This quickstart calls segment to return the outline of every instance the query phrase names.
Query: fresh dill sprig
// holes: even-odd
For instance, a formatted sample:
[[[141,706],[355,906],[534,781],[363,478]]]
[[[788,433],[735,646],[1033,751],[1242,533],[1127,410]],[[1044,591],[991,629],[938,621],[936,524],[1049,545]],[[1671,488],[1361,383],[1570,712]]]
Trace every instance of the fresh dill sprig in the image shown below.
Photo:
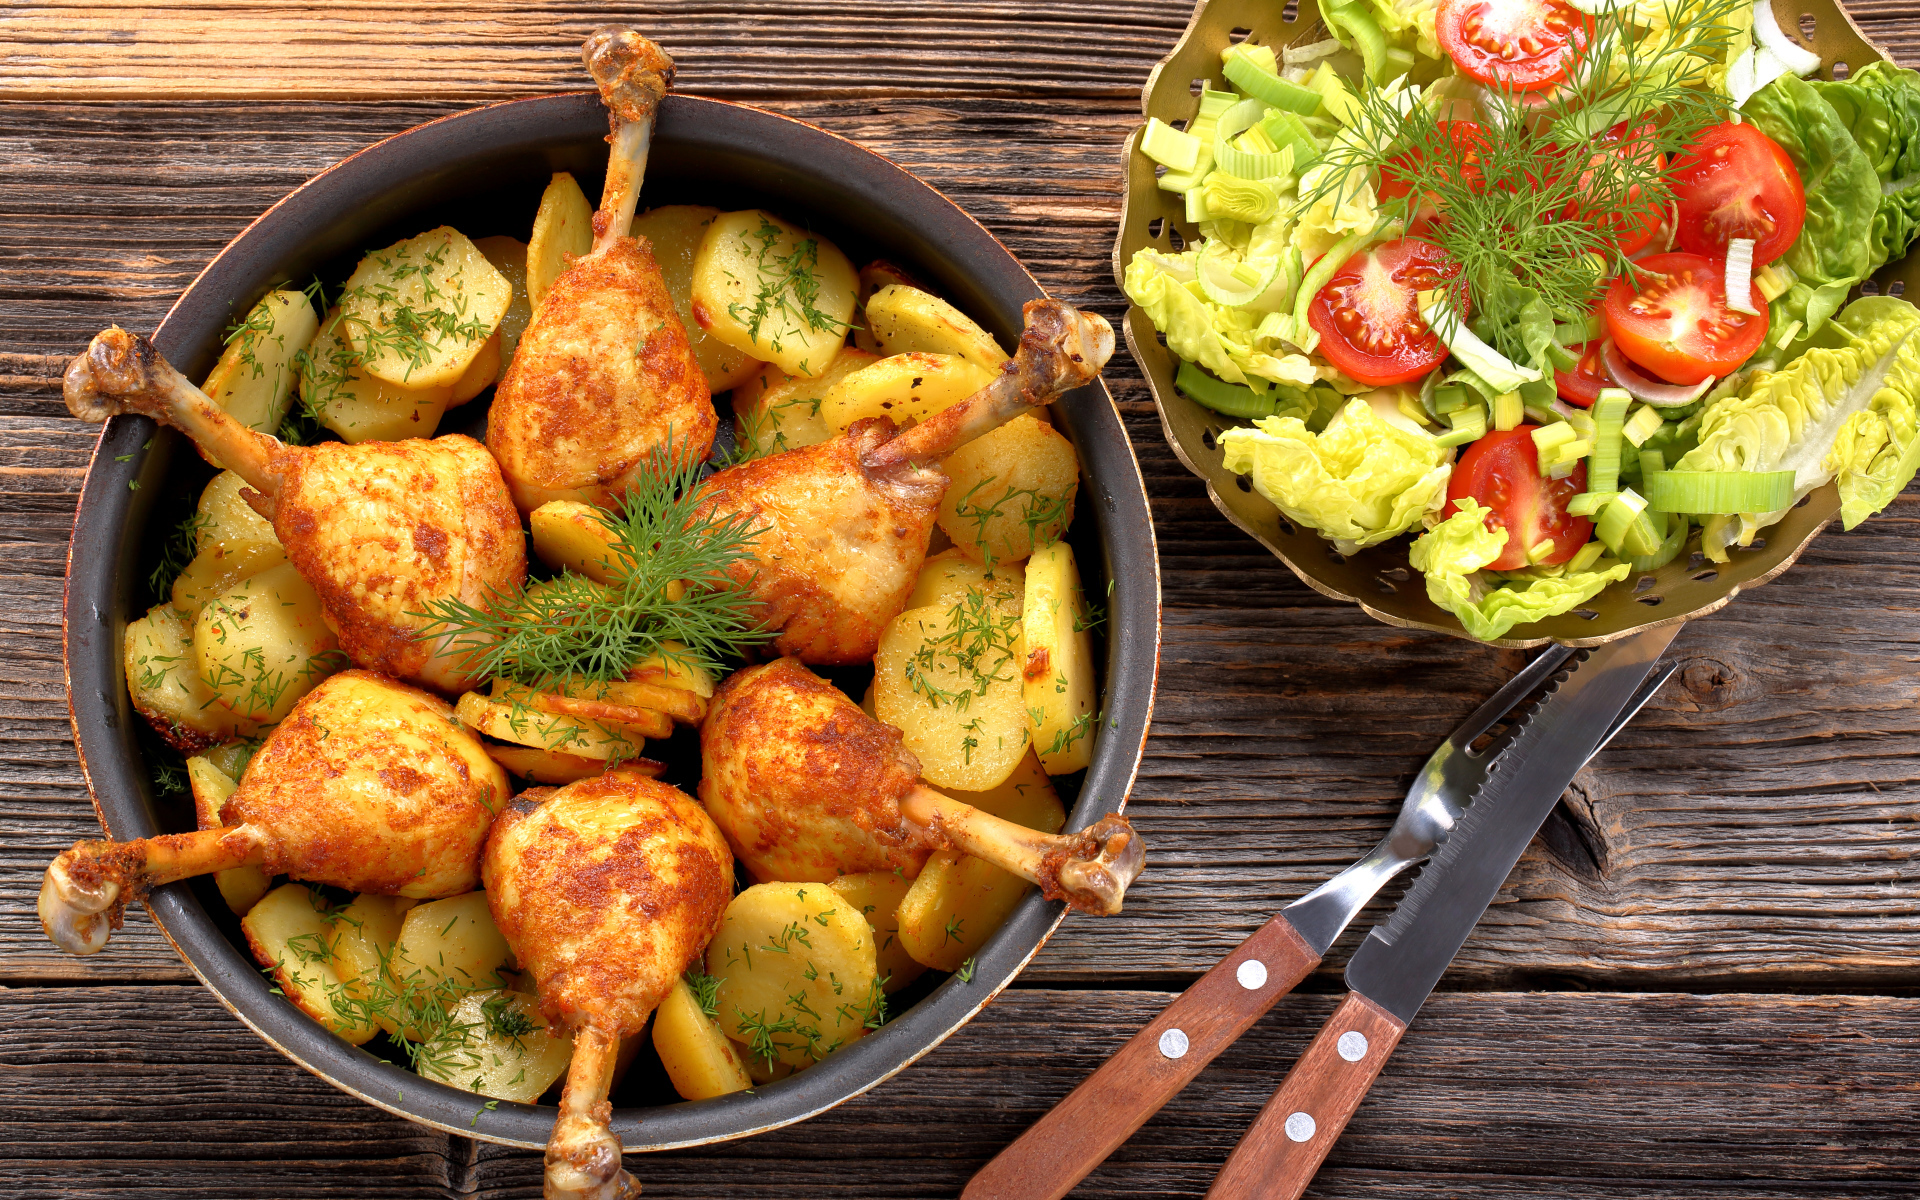
[[[540,689],[573,682],[602,682],[621,678],[636,662],[656,654],[685,665],[713,668],[776,635],[759,624],[756,600],[733,584],[732,570],[749,562],[754,541],[765,531],[744,514],[701,512],[700,465],[675,455],[671,444],[654,450],[637,486],[624,497],[618,511],[601,510],[600,518],[613,535],[608,564],[615,581],[605,585],[571,573],[527,587],[518,595],[493,594],[482,607],[446,597],[418,616],[434,622],[425,635],[452,651],[465,653],[464,667],[478,677],[499,676]]]
[[[205,516],[196,511],[180,522],[164,542],[160,559],[148,577],[149,590],[156,601],[164,603],[170,599],[174,583],[198,553],[198,537],[209,521]]]
[[[709,1020],[718,1020],[718,989],[724,978],[706,974],[696,965],[688,968],[683,977],[702,1012]]]

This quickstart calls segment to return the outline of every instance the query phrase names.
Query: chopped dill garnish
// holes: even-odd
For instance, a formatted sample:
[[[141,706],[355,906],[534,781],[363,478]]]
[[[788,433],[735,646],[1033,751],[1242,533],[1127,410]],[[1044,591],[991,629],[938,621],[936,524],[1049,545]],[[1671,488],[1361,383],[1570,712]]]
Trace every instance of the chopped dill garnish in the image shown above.
[[[704,974],[696,964],[688,968],[683,977],[701,1011],[709,1020],[717,1020],[718,1016],[717,990],[725,978]]]

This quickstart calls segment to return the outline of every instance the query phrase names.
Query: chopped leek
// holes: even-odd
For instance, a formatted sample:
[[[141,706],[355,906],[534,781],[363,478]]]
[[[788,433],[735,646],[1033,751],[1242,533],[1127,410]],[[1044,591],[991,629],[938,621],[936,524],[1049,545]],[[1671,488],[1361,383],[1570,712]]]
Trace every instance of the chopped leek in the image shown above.
[[[1530,432],[1538,453],[1538,467],[1541,474],[1547,474],[1558,459],[1558,451],[1562,446],[1575,440],[1575,432],[1569,423],[1561,422],[1535,428]]]
[[[1651,554],[1643,555],[1632,555],[1626,559],[1631,570],[1636,573],[1655,570],[1673,560],[1684,546],[1691,528],[1690,522],[1681,517],[1671,515],[1668,519],[1669,526],[1663,539]]]
[[[1156,117],[1149,120],[1140,139],[1139,148],[1149,158],[1168,167],[1172,172],[1191,172],[1196,165],[1202,148],[1200,139],[1170,126]]]
[[[1758,472],[1740,471],[1678,471],[1664,470],[1645,476],[1649,504],[1655,508],[1667,512],[1703,515],[1776,512],[1791,505],[1795,497],[1795,471]]]
[[[1752,305],[1752,256],[1755,243],[1752,238],[1734,238],[1729,241],[1725,266],[1725,289],[1728,309],[1757,317],[1762,311]]]
[[[1594,450],[1588,476],[1588,488],[1594,492],[1610,492],[1616,490],[1621,458],[1621,431],[1628,408],[1633,402],[1631,395],[1622,389],[1608,388],[1600,391],[1592,410],[1595,427],[1593,438]]]
[[[1196,263],[1196,277],[1204,294],[1213,302],[1231,308],[1247,304],[1261,297],[1272,285],[1283,265],[1280,258],[1238,261],[1228,242],[1215,239],[1207,242]]]
[[[1619,496],[1619,492],[1588,492],[1572,496],[1567,504],[1566,510],[1570,515],[1592,517]]]
[[[1175,377],[1175,387],[1202,406],[1230,417],[1249,419],[1274,415],[1278,405],[1270,390],[1264,393],[1245,386],[1227,383],[1214,377],[1192,363],[1182,360]]]
[[[1594,449],[1593,442],[1588,439],[1579,439],[1558,445],[1550,453],[1547,460],[1548,469],[1564,466],[1570,466],[1591,455]],[[1565,478],[1564,474],[1555,477]]]
[[[1237,145],[1235,139],[1258,124],[1268,112],[1267,105],[1256,99],[1247,99],[1235,104],[1219,117],[1214,132],[1212,156],[1220,169],[1243,179],[1264,180],[1280,175],[1290,167],[1290,160],[1283,160],[1280,151],[1255,151]]]
[[[1499,393],[1515,391],[1524,383],[1542,379],[1540,371],[1514,364],[1474,334],[1452,309],[1442,292],[1435,290],[1419,292],[1418,298],[1420,315],[1453,355]]]
[[[1657,433],[1664,422],[1662,414],[1652,406],[1643,404],[1623,423],[1621,431],[1626,440],[1636,447],[1641,447],[1653,434]]]
[[[1594,530],[1595,536],[1617,554],[1621,553],[1622,543],[1629,531],[1641,517],[1647,506],[1647,501],[1632,489],[1626,489],[1618,494],[1601,513]]]
[[[1770,303],[1790,290],[1796,278],[1796,274],[1781,261],[1766,265],[1753,280],[1764,298]]]
[[[1276,110],[1263,119],[1259,127],[1274,144],[1282,149],[1291,146],[1294,153],[1292,172],[1299,174],[1321,157],[1322,148],[1299,115],[1285,110]]]
[[[1183,193],[1186,220],[1194,225],[1213,219],[1207,204],[1204,187],[1193,187]]]
[[[1263,181],[1243,178],[1232,173],[1223,166],[1209,175],[1202,187],[1206,209],[1214,219],[1228,218],[1258,225],[1270,219],[1280,210],[1280,196],[1273,186]]]
[[[1538,542],[1528,549],[1528,561],[1531,566],[1540,566],[1557,551],[1557,544],[1555,539],[1548,538]]]
[[[1367,80],[1376,84],[1384,81],[1389,64],[1385,37],[1378,23],[1362,3],[1352,0],[1347,3],[1330,3],[1321,10],[1321,17],[1337,37],[1342,31],[1361,55]]]
[[[1472,401],[1466,388],[1458,384],[1444,384],[1435,388],[1433,394],[1433,410],[1437,415],[1444,416],[1465,407]]]
[[[1202,92],[1197,121],[1213,122],[1237,103],[1243,99],[1231,91],[1217,91],[1206,85]]]
[[[1247,95],[1279,109],[1306,115],[1314,114],[1322,105],[1322,95],[1309,89],[1280,78],[1277,73],[1256,61],[1247,45],[1232,46],[1223,56],[1223,73],[1229,81]]]
[[[1524,406],[1519,393],[1514,391],[1500,394],[1494,398],[1491,407],[1492,424],[1495,429],[1501,431],[1513,430],[1523,423],[1525,416]]]
[[[1664,453],[1657,449],[1641,450],[1638,456],[1641,475],[1643,479],[1649,475],[1660,473],[1666,470]]]
[[[1435,442],[1442,447],[1457,446],[1476,441],[1487,432],[1486,409],[1477,404],[1470,407],[1458,409],[1448,414],[1447,418],[1452,427],[1450,431],[1438,437]]]
[[[1605,546],[1597,541],[1589,541],[1581,547],[1565,565],[1566,572],[1571,574],[1584,572],[1593,569],[1594,565],[1605,555]]]

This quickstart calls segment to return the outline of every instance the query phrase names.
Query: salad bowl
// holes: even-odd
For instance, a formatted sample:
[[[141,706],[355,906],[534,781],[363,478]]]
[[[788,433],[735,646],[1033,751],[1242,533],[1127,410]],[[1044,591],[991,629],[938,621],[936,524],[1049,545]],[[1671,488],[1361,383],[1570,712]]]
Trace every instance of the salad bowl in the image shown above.
[[[447,222],[478,236],[500,232],[523,237],[551,173],[566,170],[597,195],[607,159],[607,117],[596,94],[583,93],[510,102],[454,115],[397,135],[348,158],[289,194],[234,239],[179,298],[152,339],[162,354],[196,380],[214,364],[228,323],[276,285],[345,278],[362,249]],[[764,205],[810,225],[855,253],[883,256],[922,277],[1004,343],[1018,340],[1022,304],[1043,294],[1038,284],[991,234],[933,188],[882,157],[811,125],[742,105],[672,94],[662,107],[641,204]],[[144,610],[141,582],[176,513],[167,504],[207,471],[184,439],[140,416],[118,416],[104,428],[83,485],[68,564],[64,649],[71,717],[83,769],[103,826],[118,841],[194,828],[190,803],[156,793],[123,674],[120,648],[126,626]],[[1054,408],[1057,427],[1074,442],[1083,465],[1081,515],[1070,538],[1088,574],[1109,580],[1102,723],[1085,776],[1062,778],[1069,828],[1080,828],[1124,803],[1139,763],[1150,715],[1158,657],[1159,589],[1153,533],[1139,470],[1109,394],[1098,382],[1068,394]],[[976,957],[973,974],[902,992],[896,1018],[818,1065],[770,1085],[702,1102],[650,1103],[673,1096],[664,1074],[643,1056],[615,1100],[612,1128],[629,1151],[659,1150],[740,1138],[809,1118],[882,1082],[937,1046],[1004,989],[1058,927],[1064,907],[1031,894]],[[159,887],[149,899],[154,920],[191,969],[234,1015],[294,1062],[371,1105],[458,1136],[529,1148],[545,1146],[555,1124],[552,1107],[496,1101],[421,1077],[335,1037],[272,991],[209,878]],[[475,432],[479,421],[461,411],[445,432]]]
[[[1252,488],[1250,479],[1225,469],[1219,435],[1234,422],[1175,390],[1177,361],[1143,309],[1130,305],[1123,322],[1124,336],[1151,389],[1167,440],[1184,465],[1206,483],[1209,496],[1225,517],[1276,555],[1307,584],[1332,599],[1354,602],[1370,615],[1389,624],[1471,637],[1457,618],[1428,599],[1421,576],[1407,565],[1404,540],[1390,541],[1344,558],[1316,531],[1290,521]],[[1575,611],[1517,627],[1491,644],[1527,648],[1552,642],[1589,647],[1717,611],[1744,589],[1763,584],[1790,567],[1812,538],[1840,514],[1839,490],[1831,482],[1811,493],[1747,548],[1732,547],[1728,563],[1709,562],[1693,543],[1668,564],[1606,589]],[[1290,0],[1284,8],[1267,0],[1201,0],[1185,33],[1149,75],[1141,100],[1143,117],[1174,124],[1194,117],[1201,80],[1220,81],[1221,52],[1250,33],[1274,47],[1326,37],[1315,0]],[[1118,283],[1134,253],[1145,248],[1174,252],[1199,239],[1184,215],[1181,197],[1157,187],[1155,163],[1138,150],[1144,125],[1130,134],[1125,147],[1126,193],[1111,265]],[[1866,38],[1835,0],[1774,0],[1781,28],[1801,31],[1808,48],[1822,58],[1818,78],[1841,78],[1889,55]],[[1919,254],[1883,266],[1861,290],[1899,295],[1920,284]]]

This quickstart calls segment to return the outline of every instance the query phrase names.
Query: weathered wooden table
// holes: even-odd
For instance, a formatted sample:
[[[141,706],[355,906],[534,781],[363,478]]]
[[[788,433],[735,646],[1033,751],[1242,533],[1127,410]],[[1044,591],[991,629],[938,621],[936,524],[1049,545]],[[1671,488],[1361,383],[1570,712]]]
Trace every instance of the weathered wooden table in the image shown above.
[[[476,103],[583,86],[576,46],[594,23],[635,20],[677,55],[683,90],[755,102],[813,121],[892,157],[944,190],[1001,236],[1056,295],[1120,316],[1108,255],[1119,204],[1121,141],[1137,117],[1141,81],[1188,21],[1186,0],[902,7],[868,0],[634,7],[485,0],[410,10],[353,0],[321,7],[125,0],[110,7],[45,3],[0,10],[0,856],[0,1196],[527,1197],[538,1195],[538,1158],[420,1129],[364,1106],[284,1062],[203,993],[142,914],[96,959],[61,958],[38,934],[33,897],[49,856],[97,828],[72,750],[62,685],[59,605],[72,510],[95,432],[64,414],[56,376],[89,334],[112,321],[147,331],[212,253],[282,193],[370,141]],[[1920,865],[1914,861],[1920,809],[1920,493],[1855,531],[1823,536],[1792,573],[1681,634],[1682,673],[1569,791],[1316,1180],[1314,1197],[1888,1197],[1920,1194]],[[1166,625],[1158,716],[1131,809],[1153,856],[1120,921],[1070,919],[1013,990],[927,1060],[873,1093],[806,1124],[744,1142],[636,1161],[650,1197],[945,1197],[1181,988],[1282,904],[1355,856],[1383,831],[1413,768],[1523,656],[1383,626],[1315,594],[1220,518],[1166,449],[1140,377],[1122,352],[1109,373],[1147,475],[1164,556]],[[1331,1006],[1345,945],[1297,999],[1284,1003],[1078,1191],[1080,1196],[1196,1196]],[[1911,0],[1854,4],[1870,33],[1911,61],[1920,49]]]

